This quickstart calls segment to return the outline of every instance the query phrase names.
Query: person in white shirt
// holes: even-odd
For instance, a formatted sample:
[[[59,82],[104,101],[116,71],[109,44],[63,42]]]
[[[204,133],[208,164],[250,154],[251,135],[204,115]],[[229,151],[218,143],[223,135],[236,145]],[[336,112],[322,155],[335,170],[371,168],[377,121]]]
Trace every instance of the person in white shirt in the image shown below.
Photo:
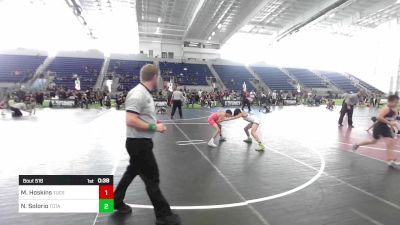
[[[272,96],[272,102],[275,106],[276,104],[277,95],[276,91],[273,91]]]
[[[171,101],[172,99],[172,106],[173,104],[171,115],[171,119],[173,119],[176,110],[178,107],[179,116],[180,114],[180,119],[184,118],[183,117],[182,112],[182,104],[185,100],[185,98],[181,90],[176,90],[176,88],[172,94]]]
[[[264,151],[265,149],[265,147],[256,133],[258,128],[260,124],[260,119],[257,117],[253,115],[251,115],[239,109],[235,109],[234,112],[234,119],[242,117],[245,121],[249,122],[249,123],[244,129],[245,132],[248,138],[243,141],[250,144],[251,142],[252,144],[252,140],[250,136],[249,129],[251,129],[251,134],[253,137],[257,142],[259,146],[254,150],[259,151]]]
[[[256,97],[256,95],[254,91],[251,91],[250,93],[250,97],[254,100]]]
[[[132,213],[132,208],[127,204],[123,202],[129,185],[131,184],[135,177],[139,176],[144,182],[148,196],[153,205],[156,218],[156,224],[169,225],[181,225],[180,217],[172,212],[169,204],[163,195],[160,189],[160,176],[157,162],[153,150],[154,145],[153,138],[156,133],[163,133],[167,130],[166,126],[157,120],[155,107],[153,97],[151,91],[157,88],[159,73],[159,69],[155,66],[151,64],[147,64],[140,69],[140,82],[137,86],[130,90],[126,98],[125,107],[126,105],[126,141],[125,146],[130,157],[128,166],[115,189],[114,194],[114,208],[118,214],[127,214]]]

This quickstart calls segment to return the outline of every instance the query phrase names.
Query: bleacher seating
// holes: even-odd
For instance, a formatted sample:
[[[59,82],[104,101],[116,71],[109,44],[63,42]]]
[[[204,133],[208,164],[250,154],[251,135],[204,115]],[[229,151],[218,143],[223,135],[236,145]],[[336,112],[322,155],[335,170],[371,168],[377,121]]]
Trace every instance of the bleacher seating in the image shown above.
[[[48,66],[47,71],[55,72],[56,76],[54,80],[57,86],[63,87],[66,89],[74,89],[75,85],[76,75],[80,78],[82,91],[94,87],[105,59],[93,58],[57,57]],[[43,63],[47,56],[33,55],[22,55],[0,54],[0,82],[26,82],[32,77],[38,67]],[[177,82],[181,85],[208,85],[206,77],[213,77],[211,72],[206,64],[160,62],[160,70],[163,77],[175,76]],[[139,76],[141,67],[146,64],[152,64],[152,61],[119,60],[111,58],[108,69],[109,74],[115,74],[119,76],[120,91],[129,90],[140,82]],[[231,90],[241,90],[244,81],[246,82],[248,91],[255,89],[251,82],[254,78],[245,66],[237,65],[213,65],[213,67],[219,75],[227,88]],[[278,68],[272,67],[252,66],[252,68],[262,81],[266,84],[273,90],[291,91],[297,89],[290,82],[291,78]],[[328,71],[318,71],[321,75],[329,80],[333,85],[346,92],[356,92],[359,88],[352,83],[352,79],[358,80],[360,85],[372,92],[382,94],[383,92],[364,81],[352,75],[348,77],[341,73]],[[311,88],[327,88],[325,81],[309,70],[305,69],[291,68],[285,68],[289,73],[306,87]]]
[[[281,91],[279,90],[288,91],[292,91],[296,89],[296,88],[291,85],[288,81],[290,80],[290,77],[289,77],[278,68],[270,67],[252,67],[253,70],[268,87],[272,90]]]
[[[327,88],[327,87],[324,81],[319,77],[313,73],[309,70],[305,69],[291,68],[286,68],[286,70],[307,88]]]
[[[352,92],[354,93],[358,91],[358,88],[354,85],[352,83],[350,79],[342,74],[341,73],[324,71],[318,71],[322,74],[321,75],[325,77],[333,84],[338,88],[346,92]]]
[[[56,76],[54,81],[58,87],[63,87],[64,89],[68,89],[75,90],[75,82],[76,78],[73,76],[77,75],[80,79],[81,90],[86,90],[93,87],[96,82],[104,61],[104,59],[92,58],[84,58],[62,57],[56,57],[50,64],[46,71],[56,72]]]
[[[359,84],[364,87],[368,90],[374,93],[381,94],[385,93],[371,85],[364,81],[352,75],[350,75],[354,78],[359,81]]]
[[[37,68],[43,63],[47,56],[38,56],[18,55],[14,55],[2,54],[0,57],[0,82],[9,82],[14,83],[21,82],[21,83],[25,82],[35,74]]]
[[[119,84],[118,91],[128,91],[138,84],[140,81],[140,71],[141,67],[147,64],[153,64],[153,62],[151,61],[145,61],[125,60],[111,59],[109,64],[108,71],[110,73],[114,73],[120,78],[119,80]]]
[[[161,74],[164,78],[176,77],[176,82],[181,85],[208,85],[206,77],[214,77],[206,64],[199,64],[181,63],[163,62],[159,63]]]
[[[213,65],[214,68],[217,73],[221,79],[224,83],[227,89],[231,90],[235,90],[237,91],[242,90],[243,84],[245,81],[246,83],[247,89],[248,91],[255,90],[254,86],[249,81],[254,79],[250,73],[245,67],[246,66],[232,65]]]

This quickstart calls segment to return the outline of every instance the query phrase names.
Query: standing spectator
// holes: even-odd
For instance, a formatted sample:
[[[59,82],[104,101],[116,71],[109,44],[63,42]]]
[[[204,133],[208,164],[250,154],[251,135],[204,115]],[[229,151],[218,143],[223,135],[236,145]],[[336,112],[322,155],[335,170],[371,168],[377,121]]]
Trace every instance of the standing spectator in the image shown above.
[[[116,103],[116,109],[119,110],[120,110],[121,106],[123,103],[123,99],[122,95],[118,95],[120,96],[117,96]]]
[[[272,94],[272,104],[276,105],[277,101],[276,102],[277,98],[277,94],[276,91],[273,91]]]
[[[381,100],[380,97],[381,99],[380,95],[377,95],[375,99],[375,107],[379,108],[380,100]]]
[[[43,106],[44,96],[45,95],[41,92],[37,93],[36,93],[35,97],[36,103],[38,105]]]
[[[249,113],[251,110],[251,106],[249,98],[250,97],[248,93],[247,92],[243,92],[242,95],[242,111],[243,111],[245,106],[247,106],[248,110]]]
[[[193,109],[194,107],[195,100],[196,96],[195,98],[195,94],[193,91],[191,94],[190,92],[187,96],[188,99],[187,104],[187,108],[189,108],[190,103]]]
[[[88,94],[83,94],[82,97],[81,104],[80,102],[80,107],[83,108],[85,107],[87,110],[89,105],[89,101],[87,95]]]
[[[250,93],[250,100],[251,104],[252,102],[257,100],[256,98],[256,94],[253,89]]]
[[[103,107],[103,94],[100,92],[95,95],[97,99],[98,103],[99,101],[100,107]]]
[[[375,107],[374,95],[371,95],[369,103],[370,103],[370,106]]]
[[[111,99],[109,95],[105,95],[104,99],[105,105],[107,108],[108,109],[112,108],[111,107]]]

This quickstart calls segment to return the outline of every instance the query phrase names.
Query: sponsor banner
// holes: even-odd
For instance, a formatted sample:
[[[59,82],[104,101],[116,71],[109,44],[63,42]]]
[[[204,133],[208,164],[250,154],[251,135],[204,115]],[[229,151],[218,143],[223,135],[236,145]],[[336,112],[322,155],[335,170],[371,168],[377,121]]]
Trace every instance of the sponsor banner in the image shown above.
[[[165,100],[154,100],[155,107],[167,107],[167,101]]]
[[[285,100],[284,101],[284,105],[296,105],[297,104],[296,100],[292,99],[287,99]]]
[[[61,99],[51,99],[50,102],[50,107],[54,107],[65,108],[75,107],[75,100],[69,99],[59,100]]]
[[[388,99],[380,99],[379,104],[380,105],[384,105],[388,103]]]
[[[241,106],[241,101],[235,100],[224,100],[223,103],[224,101],[224,105],[225,107],[234,106]]]

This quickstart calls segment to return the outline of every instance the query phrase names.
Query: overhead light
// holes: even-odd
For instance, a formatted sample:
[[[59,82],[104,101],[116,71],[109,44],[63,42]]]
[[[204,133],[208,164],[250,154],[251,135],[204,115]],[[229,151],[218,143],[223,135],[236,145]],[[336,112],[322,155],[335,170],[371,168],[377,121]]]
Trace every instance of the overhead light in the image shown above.
[[[218,24],[217,28],[220,29],[222,28],[222,25],[220,24]]]
[[[161,23],[162,19],[161,17],[158,17],[158,23]]]
[[[210,40],[211,40],[211,36],[207,39]]]
[[[215,31],[214,33],[213,31],[211,35],[214,36],[215,35]]]
[[[157,27],[156,32],[158,34],[160,30],[160,27]]]
[[[400,0],[397,0],[396,3],[397,4],[399,4],[400,2]]]

